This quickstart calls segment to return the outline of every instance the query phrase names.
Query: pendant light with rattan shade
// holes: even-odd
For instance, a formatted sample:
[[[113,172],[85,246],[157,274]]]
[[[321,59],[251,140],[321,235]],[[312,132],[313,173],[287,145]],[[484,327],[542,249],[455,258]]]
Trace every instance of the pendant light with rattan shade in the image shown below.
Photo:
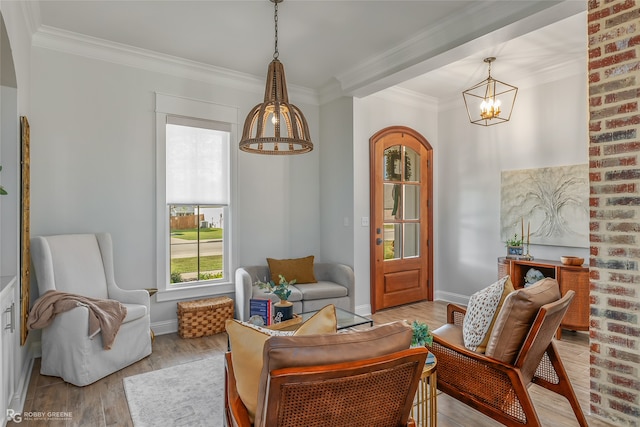
[[[265,88],[264,102],[255,106],[248,114],[244,124],[243,133],[239,146],[240,150],[252,153],[272,155],[286,155],[310,152],[313,148],[306,119],[300,109],[294,105],[289,103],[284,67],[278,59],[279,54],[277,45],[278,39],[278,4],[284,0],[269,0],[274,3],[275,11],[274,15],[275,27],[275,49],[272,62],[269,64]]]

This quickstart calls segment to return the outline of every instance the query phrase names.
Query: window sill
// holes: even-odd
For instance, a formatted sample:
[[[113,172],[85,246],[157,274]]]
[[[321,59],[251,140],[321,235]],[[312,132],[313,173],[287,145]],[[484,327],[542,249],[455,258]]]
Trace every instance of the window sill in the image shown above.
[[[156,298],[156,302],[161,302],[172,301],[202,297],[211,297],[213,296],[230,294],[235,292],[235,288],[233,283],[218,283],[216,284],[200,285],[188,287],[181,287],[173,289],[162,289],[157,291]]]

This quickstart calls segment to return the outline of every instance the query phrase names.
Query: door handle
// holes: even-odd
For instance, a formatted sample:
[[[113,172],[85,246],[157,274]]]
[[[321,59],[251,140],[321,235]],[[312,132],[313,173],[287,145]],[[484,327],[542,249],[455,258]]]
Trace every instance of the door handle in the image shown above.
[[[6,330],[10,330],[11,333],[13,333],[15,329],[15,303],[11,303],[13,304],[9,307],[5,309],[4,314],[8,315],[9,320],[5,326],[4,329]]]
[[[382,243],[382,238],[377,238],[376,241],[376,245],[381,245]]]

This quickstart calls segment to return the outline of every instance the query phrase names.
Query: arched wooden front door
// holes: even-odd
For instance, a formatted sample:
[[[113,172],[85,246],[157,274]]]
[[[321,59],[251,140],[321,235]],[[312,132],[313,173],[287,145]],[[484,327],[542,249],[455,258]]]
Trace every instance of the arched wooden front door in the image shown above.
[[[370,138],[370,188],[371,218],[370,253],[371,275],[371,312],[390,307],[433,298],[433,292],[432,169],[432,148],[426,139],[413,129],[399,126],[382,129]]]

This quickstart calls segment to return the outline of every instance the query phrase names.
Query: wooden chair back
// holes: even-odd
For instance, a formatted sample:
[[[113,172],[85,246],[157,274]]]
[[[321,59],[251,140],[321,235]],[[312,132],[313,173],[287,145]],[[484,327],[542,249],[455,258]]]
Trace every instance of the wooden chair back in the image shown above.
[[[433,343],[429,348],[435,355],[438,361],[438,389],[507,426],[541,427],[541,425],[528,389],[530,383],[535,383],[567,399],[581,427],[588,427],[587,423],[563,364],[557,352],[553,338],[575,294],[571,289],[561,298],[540,307],[513,363],[507,363],[480,353],[474,352],[463,346],[462,327],[466,309],[454,304],[449,304],[447,308],[448,323],[435,330]]]
[[[409,418],[414,398],[428,352],[425,347],[402,351],[371,359],[323,366],[279,369],[270,373],[267,386],[268,392],[263,425],[274,426],[356,426],[381,427],[406,426]]]
[[[255,424],[277,427],[290,426],[320,427],[335,426],[399,427],[415,425],[409,416],[428,352],[425,347],[409,349],[370,359],[326,365],[277,369],[270,372],[268,379],[265,407],[261,420]],[[234,382],[231,358],[227,356],[227,391],[226,408],[229,425],[247,425],[242,420],[246,415],[246,410],[234,394]]]

